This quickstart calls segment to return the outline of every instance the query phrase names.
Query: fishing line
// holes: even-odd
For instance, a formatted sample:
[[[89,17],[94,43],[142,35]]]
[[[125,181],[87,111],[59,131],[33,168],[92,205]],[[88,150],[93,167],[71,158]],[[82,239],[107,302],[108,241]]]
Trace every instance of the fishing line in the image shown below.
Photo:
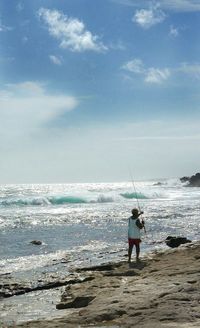
[[[141,208],[140,207],[138,198],[136,189],[134,181],[130,170],[131,181],[133,186],[134,192],[136,198],[139,211],[141,211]]]
[[[129,172],[131,179],[134,191],[135,196],[137,201],[137,205],[140,212],[141,212],[141,208],[140,207],[138,196],[135,185],[132,174],[130,169],[129,167]],[[144,224],[144,231],[146,234],[146,229]],[[144,222],[144,221],[142,218],[143,222]]]

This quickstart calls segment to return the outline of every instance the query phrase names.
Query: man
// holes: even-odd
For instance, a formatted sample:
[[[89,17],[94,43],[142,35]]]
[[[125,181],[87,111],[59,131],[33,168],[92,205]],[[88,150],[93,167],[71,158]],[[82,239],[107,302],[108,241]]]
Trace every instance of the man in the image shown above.
[[[131,262],[131,258],[133,247],[134,245],[136,248],[136,261],[140,260],[139,259],[140,251],[141,233],[141,229],[144,228],[144,223],[143,218],[140,222],[139,216],[143,214],[143,211],[139,212],[137,208],[133,208],[135,209],[132,209],[132,215],[129,219],[128,230],[128,241],[129,245],[128,254],[128,260],[129,264]]]

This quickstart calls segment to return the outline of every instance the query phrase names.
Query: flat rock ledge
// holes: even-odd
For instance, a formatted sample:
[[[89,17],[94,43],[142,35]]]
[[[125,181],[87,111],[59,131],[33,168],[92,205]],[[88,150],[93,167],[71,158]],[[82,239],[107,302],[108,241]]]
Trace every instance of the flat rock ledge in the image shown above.
[[[112,327],[163,328],[195,328],[200,327],[200,242],[184,244],[177,249],[170,249],[166,251],[161,251],[147,256],[140,262],[129,264],[125,262],[96,267],[87,268],[79,270],[92,279],[67,285],[64,292],[61,297],[61,302],[57,305],[57,309],[66,309],[63,313],[63,317],[51,320],[39,320],[21,324],[15,327],[39,328],[104,327]]]

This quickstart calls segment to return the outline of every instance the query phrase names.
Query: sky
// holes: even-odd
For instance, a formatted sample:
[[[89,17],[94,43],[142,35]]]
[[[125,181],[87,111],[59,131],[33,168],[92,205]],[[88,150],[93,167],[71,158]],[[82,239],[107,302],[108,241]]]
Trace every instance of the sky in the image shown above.
[[[188,176],[199,171],[200,155],[199,147],[200,131],[200,0],[162,0],[158,1],[136,0],[0,0],[0,183],[54,183],[130,181],[130,171],[135,180],[153,179]]]

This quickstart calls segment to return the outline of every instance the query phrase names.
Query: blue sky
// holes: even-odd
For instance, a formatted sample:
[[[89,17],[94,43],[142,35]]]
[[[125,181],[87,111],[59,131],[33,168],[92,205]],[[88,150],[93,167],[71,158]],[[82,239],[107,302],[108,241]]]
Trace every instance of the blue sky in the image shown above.
[[[159,1],[133,0],[16,0],[11,1],[0,0],[0,135],[1,162],[0,167],[0,181],[4,183],[121,181],[129,179],[129,167],[134,172],[134,179],[145,179],[191,175],[199,170],[200,153],[198,149],[200,138],[199,119],[200,91],[200,2],[195,0],[163,0]]]

